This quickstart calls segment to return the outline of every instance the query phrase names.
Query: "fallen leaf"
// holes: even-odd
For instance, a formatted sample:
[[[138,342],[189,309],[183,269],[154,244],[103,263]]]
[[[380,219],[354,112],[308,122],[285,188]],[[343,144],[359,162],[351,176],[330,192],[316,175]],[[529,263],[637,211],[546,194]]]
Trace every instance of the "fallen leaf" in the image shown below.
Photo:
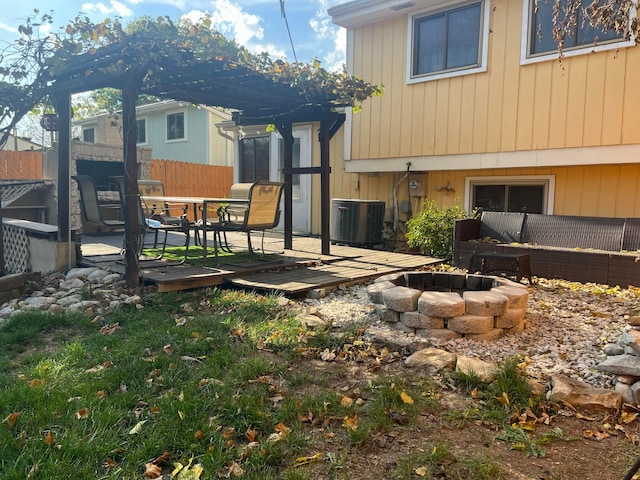
[[[358,424],[358,418],[357,416],[349,417],[348,416],[344,418],[343,426],[348,429],[355,431],[356,431],[358,427],[357,422]]]
[[[10,414],[3,420],[3,424],[4,423],[10,427],[14,427],[16,423],[21,414],[21,412],[14,412]]]
[[[621,419],[623,423],[628,424],[632,422],[637,418],[638,414],[637,412],[630,413],[628,412],[624,412],[624,410],[621,414]]]
[[[156,414],[160,413],[160,409],[159,407],[154,405],[155,406],[151,406],[149,410],[151,414]]]
[[[106,392],[104,390],[100,390],[96,392],[96,396],[99,398],[104,398],[106,396]]]
[[[222,435],[223,439],[227,440],[234,437],[235,435],[235,429],[231,427],[227,428],[226,427],[222,433]]]
[[[254,442],[257,436],[257,432],[254,430],[250,428],[249,427],[245,433],[245,438],[250,442]]]
[[[230,465],[228,475],[230,477],[236,476],[237,477],[241,477],[244,475],[244,471],[238,463],[234,462]]]
[[[161,477],[162,473],[162,469],[157,465],[153,463],[146,463],[145,466],[145,477],[148,478],[153,479]]]
[[[117,331],[122,329],[122,328],[117,321],[116,323],[112,323],[104,326],[99,330],[100,333],[106,335],[111,335]]]
[[[168,355],[172,355],[173,351],[173,347],[169,344],[168,344],[163,347],[164,352]]]
[[[184,326],[187,322],[187,321],[186,317],[181,317],[176,319],[175,320],[176,326]]]
[[[299,421],[303,423],[312,422],[314,418],[313,414],[310,410],[306,415],[300,415],[299,417]]]
[[[275,426],[276,433],[277,432],[278,432],[284,435],[288,435],[291,431],[292,430],[281,422]]]
[[[36,388],[42,386],[44,382],[40,379],[34,379],[29,382],[29,386],[32,388]]]
[[[327,348],[321,353],[320,358],[324,361],[329,362],[335,360],[336,356],[336,354],[332,352]]]
[[[184,465],[178,462],[174,463],[174,469],[171,475],[171,478],[177,480],[198,480],[203,472],[203,468],[201,464],[197,464],[192,467],[191,466],[193,460],[193,456],[189,461],[187,465]]]
[[[180,411],[178,411],[178,415],[181,420],[184,420],[185,416],[184,412]]]
[[[108,469],[112,469],[115,468],[116,464],[116,463],[112,458],[108,457],[105,459],[104,468]]]
[[[594,421],[596,420],[595,417],[588,417],[578,412],[575,415],[576,418],[588,421]]]
[[[261,339],[257,342],[256,347],[259,350],[263,350],[265,346],[264,340],[262,339]]]
[[[351,397],[345,396],[343,396],[341,400],[341,405],[344,407],[348,407],[353,405],[354,401]]]
[[[89,413],[90,413],[88,408],[80,408],[76,413],[77,420],[78,419],[84,419],[89,417]]]
[[[51,431],[48,431],[44,438],[45,443],[49,446],[52,447],[55,443],[55,439],[52,434]]]
[[[303,457],[299,457],[295,459],[294,464],[295,467],[299,467],[305,465],[316,462],[322,458],[322,453],[318,453],[312,456]]]
[[[194,434],[194,438],[197,440],[201,440],[203,437],[204,436],[202,431],[201,430],[197,430]]]
[[[421,477],[426,477],[426,476],[428,473],[428,471],[426,467],[424,466],[423,466],[416,468],[414,471],[415,474]]]
[[[140,421],[128,432],[130,435],[139,434],[141,431],[142,427],[146,422],[148,420],[143,420],[141,421]]]
[[[400,395],[402,400],[405,404],[413,404],[414,402],[414,401],[411,396],[410,396],[404,391],[402,391]]]

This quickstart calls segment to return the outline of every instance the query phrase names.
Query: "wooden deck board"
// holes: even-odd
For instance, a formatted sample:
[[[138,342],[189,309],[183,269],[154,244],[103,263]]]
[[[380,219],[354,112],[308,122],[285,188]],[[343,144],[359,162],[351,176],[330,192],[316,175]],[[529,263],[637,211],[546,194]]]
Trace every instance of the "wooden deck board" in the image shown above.
[[[227,282],[242,288],[271,291],[276,291],[291,295],[300,295],[314,289],[368,281],[385,274],[398,271],[414,269],[441,262],[441,260],[419,255],[412,255],[340,245],[332,245],[330,255],[322,255],[319,251],[319,239],[295,237],[294,250],[286,250],[279,257],[279,262],[258,260],[241,264],[229,265],[222,263],[216,268],[187,265],[167,265],[157,261],[141,263],[141,275],[146,283],[155,284],[158,292],[166,292],[221,285]],[[104,255],[87,257],[93,264],[120,273],[125,273],[121,255]],[[275,241],[271,244],[264,243],[267,251],[282,251],[281,245]]]

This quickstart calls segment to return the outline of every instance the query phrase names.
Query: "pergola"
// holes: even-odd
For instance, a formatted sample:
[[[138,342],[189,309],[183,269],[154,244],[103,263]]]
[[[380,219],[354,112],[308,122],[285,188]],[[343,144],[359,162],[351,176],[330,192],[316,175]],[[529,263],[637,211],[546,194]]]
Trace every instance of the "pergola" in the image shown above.
[[[139,193],[137,183],[136,114],[136,99],[142,94],[191,103],[234,109],[232,117],[237,125],[274,125],[284,141],[284,248],[292,249],[292,175],[297,174],[321,174],[321,226],[322,254],[329,254],[329,177],[330,173],[329,142],[344,122],[345,115],[339,111],[347,105],[338,102],[335,95],[320,93],[310,94],[300,87],[276,81],[268,75],[235,62],[220,60],[196,60],[192,52],[182,51],[176,56],[153,60],[153,71],[151,76],[149,61],[134,53],[144,51],[139,44],[129,50],[128,44],[120,43],[72,57],[62,72],[56,72],[47,87],[59,117],[58,128],[59,133],[58,194],[59,242],[69,242],[69,214],[71,116],[71,98],[73,94],[109,87],[122,90],[123,108],[123,142],[126,198],[136,198]],[[320,122],[319,137],[321,158],[320,167],[292,168],[293,141],[292,124]],[[127,285],[138,285],[140,273],[136,253],[139,244],[137,202],[125,202],[125,243],[131,247],[126,250],[125,259]]]

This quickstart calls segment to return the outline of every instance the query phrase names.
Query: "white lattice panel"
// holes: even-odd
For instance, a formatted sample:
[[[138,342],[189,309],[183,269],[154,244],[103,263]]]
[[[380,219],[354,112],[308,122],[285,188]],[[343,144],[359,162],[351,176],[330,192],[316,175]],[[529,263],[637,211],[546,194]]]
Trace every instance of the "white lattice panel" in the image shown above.
[[[7,273],[21,273],[31,271],[29,248],[29,239],[25,229],[9,225],[3,224],[4,258],[5,256],[5,269]]]

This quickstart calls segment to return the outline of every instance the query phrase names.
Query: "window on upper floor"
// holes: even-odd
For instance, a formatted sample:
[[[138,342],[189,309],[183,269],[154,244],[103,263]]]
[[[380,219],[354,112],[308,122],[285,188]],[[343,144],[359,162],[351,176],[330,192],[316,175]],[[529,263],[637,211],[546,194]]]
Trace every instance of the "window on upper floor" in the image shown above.
[[[524,2],[523,23],[523,34],[522,63],[558,58],[558,44],[553,34],[554,23],[553,19],[555,0],[529,0]],[[560,5],[559,22],[567,21],[571,26],[565,37],[563,52],[563,56],[572,56],[602,50],[615,49],[620,47],[633,45],[633,41],[626,39],[624,33],[619,33],[612,29],[595,28],[589,25],[589,20],[585,15],[584,8],[579,8],[575,13],[575,23],[567,12],[568,0],[561,0]]]
[[[184,112],[179,112],[177,113],[167,114],[166,119],[166,135],[167,141],[183,140],[186,138],[185,131],[185,116]]]
[[[486,53],[488,29],[488,15],[486,11],[489,1],[476,1],[457,3],[445,9],[432,10],[419,13],[410,17],[410,55],[408,61],[409,69],[408,82],[410,83],[486,71]]]
[[[95,127],[83,127],[82,132],[82,140],[85,142],[92,143],[96,143],[96,131]]]
[[[137,144],[145,144],[147,143],[146,136],[146,118],[136,119],[136,122]]]

